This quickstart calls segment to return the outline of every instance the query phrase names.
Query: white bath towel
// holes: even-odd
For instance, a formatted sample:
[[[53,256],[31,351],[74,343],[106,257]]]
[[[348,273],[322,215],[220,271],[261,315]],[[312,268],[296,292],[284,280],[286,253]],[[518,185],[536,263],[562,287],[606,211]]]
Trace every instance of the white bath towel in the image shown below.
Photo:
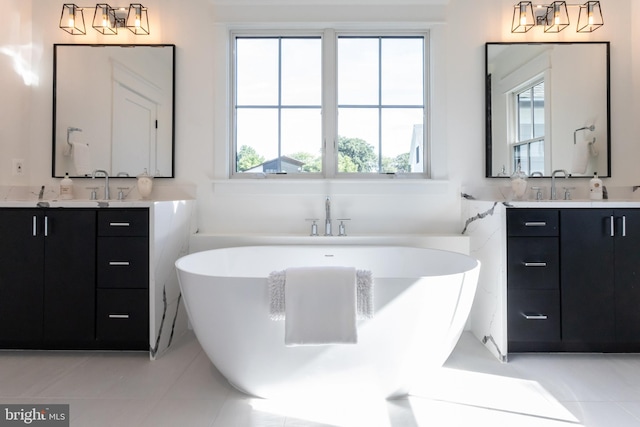
[[[302,267],[287,269],[285,283],[285,345],[291,346],[300,345],[315,345],[345,343],[357,343],[356,310],[356,270],[352,267]]]
[[[72,154],[73,160],[77,175],[82,176],[90,175],[92,173],[90,161],[90,152],[89,145],[85,143],[81,142],[72,142]]]
[[[356,270],[357,292],[357,319],[370,319],[374,317],[374,306],[373,302],[374,296],[374,282],[372,276],[372,272],[368,270]],[[275,271],[271,272],[268,278],[268,282],[270,298],[270,319],[276,321],[285,320],[285,283],[286,271]]]
[[[590,141],[582,139],[576,142],[572,147],[571,174],[580,174],[582,175],[586,173],[588,165],[590,153]]]

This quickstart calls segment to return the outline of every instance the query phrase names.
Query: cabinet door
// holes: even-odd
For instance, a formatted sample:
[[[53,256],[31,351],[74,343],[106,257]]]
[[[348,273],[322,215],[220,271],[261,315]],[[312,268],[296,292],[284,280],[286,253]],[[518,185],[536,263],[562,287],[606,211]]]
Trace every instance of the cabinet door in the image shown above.
[[[614,265],[613,261],[614,251],[614,229],[612,223],[613,211],[606,209],[562,209],[560,229],[561,235],[561,261],[562,339],[568,343],[584,345],[584,350],[589,350],[591,343],[610,343],[615,340]]]
[[[10,347],[32,347],[31,343],[39,343],[42,338],[43,287],[43,265],[44,255],[43,236],[41,227],[43,214],[41,210],[8,208],[0,211],[0,346],[5,348]]]
[[[640,209],[623,209],[615,211],[616,225],[615,254],[615,293],[616,315],[616,338],[619,343],[640,343]]]
[[[45,245],[44,328],[44,338],[49,347],[75,348],[90,347],[95,339],[95,283],[96,277],[95,268],[96,246],[96,211],[88,209],[71,210],[67,209],[51,209],[46,212],[45,222],[47,229]]]

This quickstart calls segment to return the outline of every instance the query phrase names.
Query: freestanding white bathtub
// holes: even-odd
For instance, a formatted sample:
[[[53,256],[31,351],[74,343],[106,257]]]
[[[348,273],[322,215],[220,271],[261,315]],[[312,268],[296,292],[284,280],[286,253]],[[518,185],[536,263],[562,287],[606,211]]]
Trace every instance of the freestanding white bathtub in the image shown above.
[[[195,333],[203,349],[216,367],[234,387],[251,395],[267,398],[285,398],[344,393],[364,393],[390,398],[408,394],[415,380],[423,378],[430,368],[441,366],[454,348],[464,328],[475,294],[480,263],[469,256],[440,250],[403,247],[361,246],[260,246],[216,249],[186,255],[175,263],[186,308]],[[358,321],[358,343],[288,347],[284,343],[284,321],[270,321],[267,276],[273,271],[295,266],[347,266],[373,271],[375,318]]]

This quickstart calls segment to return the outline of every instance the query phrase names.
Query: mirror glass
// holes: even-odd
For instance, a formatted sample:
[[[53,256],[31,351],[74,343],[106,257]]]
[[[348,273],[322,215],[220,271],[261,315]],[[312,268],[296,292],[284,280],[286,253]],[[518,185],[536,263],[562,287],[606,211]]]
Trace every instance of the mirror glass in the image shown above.
[[[175,45],[101,45],[55,44],[54,48],[53,93],[53,157],[52,177],[63,177],[67,172],[72,177],[88,176],[96,169],[106,170],[110,176],[135,177],[145,171],[159,177],[174,177],[174,91]]]
[[[609,42],[558,43],[486,43],[486,177],[510,177],[519,167],[528,175],[551,176],[554,170],[564,169],[573,177],[592,177],[594,172],[603,177],[610,177]]]

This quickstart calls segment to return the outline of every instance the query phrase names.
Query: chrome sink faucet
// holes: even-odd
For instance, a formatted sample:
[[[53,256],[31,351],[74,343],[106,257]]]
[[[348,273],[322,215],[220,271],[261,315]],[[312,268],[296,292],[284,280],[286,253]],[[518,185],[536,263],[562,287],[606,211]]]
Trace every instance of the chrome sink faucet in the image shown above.
[[[566,180],[569,176],[567,172],[567,171],[563,169],[558,169],[560,170],[555,170],[552,172],[551,183],[551,191],[550,200],[557,200],[557,195],[555,179],[556,173],[563,173]]]
[[[331,236],[332,234],[331,213],[331,202],[329,197],[327,195],[325,202],[325,209],[326,213],[325,220],[325,236]]]
[[[105,170],[99,170],[97,169],[92,172],[92,179],[96,178],[97,173],[102,173],[105,179],[105,193],[104,200],[110,200],[109,180],[109,176],[107,171]]]

